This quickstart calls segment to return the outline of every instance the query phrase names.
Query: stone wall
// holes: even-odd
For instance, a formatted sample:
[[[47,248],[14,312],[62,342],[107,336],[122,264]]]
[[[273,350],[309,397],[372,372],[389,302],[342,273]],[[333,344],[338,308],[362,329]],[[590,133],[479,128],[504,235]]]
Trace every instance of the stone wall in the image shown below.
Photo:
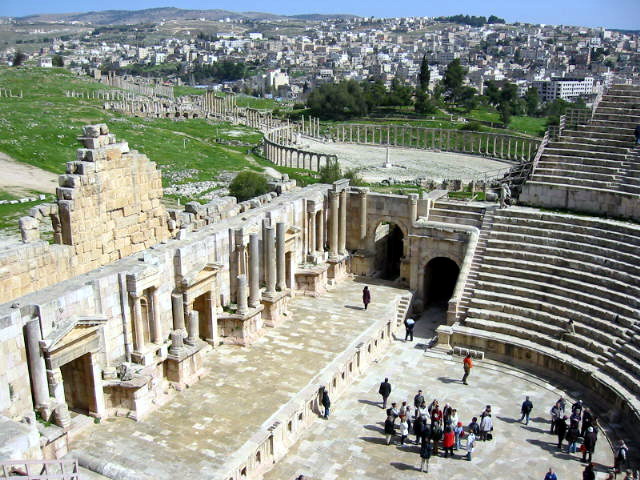
[[[0,302],[8,301],[65,279],[110,263],[169,239],[168,216],[161,203],[162,193],[161,173],[146,156],[130,150],[126,142],[116,142],[115,137],[109,134],[106,124],[84,127],[84,137],[79,137],[85,148],[78,149],[77,160],[67,163],[67,173],[60,176],[56,204],[45,204],[32,209],[29,216],[20,219],[20,228],[24,244],[0,252],[0,281],[4,287],[0,290]],[[54,233],[54,246],[40,240],[40,222],[51,220]]]

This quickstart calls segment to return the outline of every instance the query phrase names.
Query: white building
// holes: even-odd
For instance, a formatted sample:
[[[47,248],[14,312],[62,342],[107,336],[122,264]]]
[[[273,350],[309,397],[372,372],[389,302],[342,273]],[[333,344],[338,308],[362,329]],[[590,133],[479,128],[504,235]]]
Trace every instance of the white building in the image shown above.
[[[276,91],[280,86],[284,86],[289,85],[289,75],[285,72],[279,69],[275,69],[267,72],[265,79],[266,86],[272,87]]]
[[[575,78],[563,77],[565,78],[553,78],[550,80],[538,81],[534,81],[533,85],[538,91],[539,97],[543,102],[552,101],[558,98],[567,101],[577,97],[594,94],[594,81],[593,77]]]

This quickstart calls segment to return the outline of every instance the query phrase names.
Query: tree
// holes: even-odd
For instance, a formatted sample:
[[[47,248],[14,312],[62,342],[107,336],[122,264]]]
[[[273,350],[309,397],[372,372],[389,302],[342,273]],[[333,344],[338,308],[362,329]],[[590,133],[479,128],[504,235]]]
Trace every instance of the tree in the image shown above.
[[[342,120],[357,116],[362,116],[368,114],[368,106],[362,86],[354,80],[349,80],[334,84],[325,84],[313,90],[308,97],[307,104],[311,111],[312,115],[322,118],[336,120]]]
[[[512,105],[507,102],[503,100],[500,103],[497,108],[500,115],[501,120],[503,124],[504,128],[507,128],[509,124],[512,113]]]
[[[385,100],[384,104],[388,106],[403,106],[411,104],[411,98],[413,93],[413,89],[409,86],[403,83],[398,77],[394,77],[392,81],[391,87],[389,92]]]
[[[495,81],[490,80],[486,82],[486,89],[485,94],[488,99],[490,104],[497,106],[500,102],[500,90]]]
[[[62,56],[60,55],[54,55],[52,58],[52,65],[55,67],[64,67],[64,60]]]
[[[320,183],[325,183],[330,184],[345,177],[350,180],[350,184],[354,186],[361,186],[365,184],[355,169],[350,169],[343,172],[338,161],[334,161],[320,168],[319,172],[319,179]]]
[[[236,197],[237,201],[241,202],[268,192],[269,188],[266,180],[264,176],[252,171],[245,171],[238,174],[232,181],[229,187],[229,191],[232,196]]]
[[[476,91],[473,87],[465,86],[460,89],[459,98],[459,102],[467,113],[472,110],[477,107],[478,101],[476,94]]]
[[[428,67],[428,64],[426,55],[423,56],[420,67],[420,71],[418,75],[417,90],[424,92],[429,92],[430,75],[430,71]]]
[[[457,103],[460,97],[461,90],[467,70],[461,66],[460,59],[455,59],[449,63],[445,71],[442,82],[445,89],[445,98],[450,101]]]
[[[26,54],[25,54],[21,51],[19,50],[15,53],[12,64],[14,67],[22,65],[23,63],[27,58]]]
[[[341,173],[341,169],[338,161],[328,163],[320,168],[318,172],[319,174],[319,182],[322,183],[330,184],[342,178]]]
[[[538,91],[535,87],[531,87],[527,89],[524,97],[526,104],[526,108],[528,116],[534,116],[537,112],[539,104],[539,98]]]
[[[435,102],[431,99],[427,93],[423,91],[416,92],[415,108],[415,112],[423,114],[435,114],[438,110]]]

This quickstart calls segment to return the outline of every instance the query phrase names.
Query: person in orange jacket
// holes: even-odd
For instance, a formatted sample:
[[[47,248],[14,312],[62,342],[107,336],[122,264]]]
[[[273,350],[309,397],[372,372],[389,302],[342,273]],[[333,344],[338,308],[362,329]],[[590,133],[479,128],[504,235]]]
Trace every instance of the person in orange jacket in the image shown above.
[[[473,368],[473,363],[470,354],[467,354],[464,359],[463,362],[464,375],[462,379],[462,383],[466,385],[468,384],[467,382],[467,378],[468,378],[470,374],[471,368]]]

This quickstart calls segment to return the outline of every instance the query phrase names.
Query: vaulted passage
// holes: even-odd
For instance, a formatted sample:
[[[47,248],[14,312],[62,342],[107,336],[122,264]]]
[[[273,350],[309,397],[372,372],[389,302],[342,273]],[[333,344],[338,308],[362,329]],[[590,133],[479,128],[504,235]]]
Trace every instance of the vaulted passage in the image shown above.
[[[459,273],[459,268],[453,260],[445,257],[436,257],[428,262],[425,267],[424,288],[424,301],[425,305],[446,304],[453,294]]]
[[[375,248],[376,256],[375,264],[376,270],[381,278],[388,280],[395,280],[400,274],[400,266],[403,255],[404,241],[404,235],[401,229],[397,225],[383,222],[376,228],[375,235]]]

